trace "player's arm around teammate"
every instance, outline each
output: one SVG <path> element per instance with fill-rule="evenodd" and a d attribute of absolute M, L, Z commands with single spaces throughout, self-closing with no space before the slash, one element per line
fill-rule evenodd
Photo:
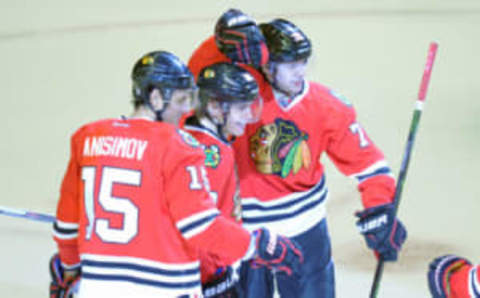
<path fill-rule="evenodd" d="M 395 260 L 406 235 L 405 227 L 391 213 L 395 181 L 381 151 L 374 145 L 356 119 L 355 111 L 349 102 L 332 90 L 320 84 L 306 80 L 305 75 L 312 49 L 311 41 L 295 24 L 283 19 L 277 19 L 260 25 L 269 51 L 269 62 L 261 68 L 269 84 L 264 93 L 265 104 L 259 123 L 247 128 L 247 134 L 234 144 L 238 158 L 241 187 L 244 225 L 250 230 L 262 225 L 297 240 L 304 250 L 305 262 L 299 277 L 272 276 L 269 272 L 261 273 L 246 269 L 245 276 L 248 297 L 273 297 L 273 278 L 277 279 L 278 289 L 281 297 L 335 297 L 334 268 L 326 217 L 326 205 L 328 194 L 321 157 L 325 152 L 342 173 L 357 180 L 365 211 L 359 213 L 359 225 L 369 247 L 388 260 Z"/>
<path fill-rule="evenodd" d="M 52 266 L 62 270 L 52 270 L 51 297 L 62 297 L 71 290 L 70 272 L 78 268 L 80 278 L 79 297 L 172 297 L 201 294 L 198 250 L 202 249 L 220 256 L 230 263 L 240 259 L 252 259 L 267 266 L 285 266 L 294 270 L 299 266 L 301 254 L 287 239 L 274 237 L 265 229 L 252 234 L 224 218 L 215 206 L 208 192 L 208 178 L 204 169 L 204 155 L 197 141 L 188 133 L 164 122 L 154 121 L 168 118 L 169 100 L 181 98 L 189 101 L 194 88 L 193 77 L 185 65 L 172 53 L 157 51 L 142 56 L 134 66 L 132 73 L 134 103 L 135 109 L 131 117 L 100 120 L 83 126 L 72 136 L 70 161 L 62 183 L 57 210 L 57 220 L 54 225 L 54 237 L 59 250 L 59 258 L 52 258 Z"/>

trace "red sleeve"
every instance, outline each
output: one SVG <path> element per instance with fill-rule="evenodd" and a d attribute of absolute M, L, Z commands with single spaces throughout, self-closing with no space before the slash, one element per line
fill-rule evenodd
<path fill-rule="evenodd" d="M 249 247 L 251 238 L 250 233 L 246 230 L 242 228 L 239 224 L 227 219 L 223 216 L 218 216 L 209 228 L 202 234 L 196 237 L 193 237 L 190 241 L 191 244 L 197 246 L 202 246 L 202 249 L 219 257 L 221 261 L 227 264 L 231 264 L 245 256 Z"/>
<path fill-rule="evenodd" d="M 480 265 L 474 266 L 468 265 L 470 266 L 464 266 L 457 272 L 451 276 L 450 280 L 451 298 L 476 297 L 480 297 Z"/>
<path fill-rule="evenodd" d="M 77 183 L 80 181 L 78 164 L 76 158 L 76 134 L 71 139 L 71 150 L 69 163 L 61 185 L 60 196 L 57 206 L 57 211 L 56 215 L 57 219 L 54 225 L 53 233 L 54 239 L 57 243 L 61 261 L 64 266 L 68 268 L 78 266 L 80 262 L 79 255 L 77 247 L 79 214 L 78 187 Z"/>
<path fill-rule="evenodd" d="M 188 62 L 188 66 L 190 70 L 193 74 L 196 79 L 199 73 L 200 73 L 201 69 L 209 65 L 220 62 L 230 62 L 230 59 L 218 50 L 215 42 L 214 35 L 202 42 L 199 47 L 195 49 Z"/>
<path fill-rule="evenodd" d="M 357 180 L 358 184 L 358 190 L 360 191 L 363 205 L 367 208 L 387 203 L 392 202 L 395 190 L 395 180 L 390 168 L 384 158 L 384 156 L 380 149 L 375 145 L 361 125 L 357 122 L 355 110 L 350 106 L 340 103 L 337 99 L 331 98 L 334 102 L 332 109 L 332 113 L 337 115 L 330 118 L 334 120 L 332 138 L 328 145 L 327 150 L 328 155 L 339 170 L 346 175 Z"/>
<path fill-rule="evenodd" d="M 201 70 L 205 67 L 212 64 L 222 62 L 231 62 L 231 59 L 218 50 L 216 45 L 214 36 L 211 36 L 200 44 L 195 50 L 192 54 L 188 62 L 188 66 L 190 70 L 196 79 Z M 265 88 L 267 84 L 261 72 L 252 67 L 242 63 L 236 63 L 248 71 L 256 80 L 262 93 Z"/>
<path fill-rule="evenodd" d="M 239 225 L 228 220 L 221 215 L 209 193 L 209 183 L 206 171 L 204 167 L 204 152 L 199 148 L 194 149 L 183 143 L 180 138 L 173 138 L 170 148 L 164 159 L 166 171 L 166 177 L 170 177 L 166 189 L 166 196 L 170 212 L 178 229 L 188 244 L 218 256 L 228 264 L 241 258 L 246 254 L 250 241 L 250 234 Z"/>

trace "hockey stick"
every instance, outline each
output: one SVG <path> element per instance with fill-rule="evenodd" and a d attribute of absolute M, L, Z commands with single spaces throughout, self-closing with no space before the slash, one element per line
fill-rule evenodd
<path fill-rule="evenodd" d="M 0 215 L 4 215 L 14 217 L 24 218 L 35 221 L 39 221 L 48 223 L 52 223 L 55 222 L 56 218 L 52 215 L 35 212 L 12 208 L 0 206 Z"/>
<path fill-rule="evenodd" d="M 401 166 L 394 197 L 394 216 L 396 216 L 398 209 L 405 180 L 412 150 L 421 115 L 432 70 L 438 46 L 439 45 L 433 41 L 430 45 L 421 83 L 410 128 Z M 370 298 L 376 298 L 378 292 L 379 286 L 383 271 L 384 264 L 384 260 L 380 257 L 378 261 L 372 286 L 370 293 Z"/>

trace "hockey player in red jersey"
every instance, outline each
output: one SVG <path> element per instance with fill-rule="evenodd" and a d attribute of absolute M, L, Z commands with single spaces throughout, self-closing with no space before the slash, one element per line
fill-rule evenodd
<path fill-rule="evenodd" d="M 400 221 L 393 216 L 394 178 L 382 152 L 374 144 L 356 118 L 356 113 L 350 102 L 326 86 L 305 80 L 305 72 L 311 52 L 311 43 L 307 36 L 295 25 L 283 18 L 259 25 L 268 46 L 270 61 L 262 70 L 270 84 L 262 93 L 264 104 L 261 120 L 248 126 L 245 135 L 237 139 L 234 146 L 241 184 L 242 217 L 244 226 L 251 231 L 263 226 L 295 239 L 304 249 L 305 262 L 300 276 L 276 276 L 280 297 L 335 297 L 334 265 L 331 256 L 331 248 L 326 218 L 326 206 L 328 192 L 321 158 L 325 152 L 342 173 L 357 180 L 362 203 L 365 209 L 357 214 L 357 226 L 364 236 L 368 246 L 386 261 L 397 260 L 397 253 L 406 238 L 406 231 Z M 247 297 L 273 297 L 273 276 L 268 270 L 253 271 L 245 267 L 241 279 L 247 291 Z"/>
<path fill-rule="evenodd" d="M 260 115 L 262 106 L 257 83 L 250 73 L 237 65 L 223 62 L 210 65 L 201 70 L 197 78 L 197 83 L 199 90 L 200 105 L 194 114 L 186 117 L 185 122 L 181 127 L 193 135 L 200 143 L 205 152 L 205 164 L 211 184 L 211 193 L 216 200 L 217 207 L 224 216 L 235 223 L 241 224 L 241 210 L 239 192 L 239 183 L 235 167 L 233 150 L 230 144 L 235 138 L 243 134 L 246 125 L 257 120 Z M 202 282 L 205 286 L 204 297 L 218 296 L 221 291 L 225 298 L 227 294 L 238 295 L 235 288 L 235 281 L 236 272 L 231 268 L 221 274 L 216 273 L 220 269 L 225 268 L 227 264 L 214 255 L 206 253 L 201 259 L 201 266 Z"/>
<path fill-rule="evenodd" d="M 467 259 L 454 255 L 446 255 L 435 258 L 429 265 L 428 276 L 429 288 L 433 298 L 480 298 L 480 265 L 473 265 Z"/>
<path fill-rule="evenodd" d="M 264 225 L 293 236 L 307 245 L 309 254 L 300 279 L 277 277 L 281 297 L 317 297 L 321 292 L 322 297 L 334 297 L 334 272 L 326 220 L 325 202 L 328 194 L 322 164 L 318 162 L 323 152 L 327 153 L 341 172 L 357 180 L 365 210 L 356 214 L 359 219 L 357 224 L 368 245 L 385 260 L 390 261 L 397 259 L 397 253 L 406 237 L 406 231 L 403 226 L 393 215 L 392 201 L 395 183 L 393 176 L 380 150 L 374 145 L 356 119 L 354 108 L 340 95 L 326 87 L 304 80 L 306 63 L 311 51 L 311 43 L 302 31 L 288 21 L 277 20 L 261 26 L 268 46 L 270 63 L 261 67 L 270 84 L 266 84 L 259 71 L 252 72 L 258 82 L 264 102 L 264 111 L 260 122 L 247 128 L 246 134 L 234 142 L 241 183 L 241 190 L 244 225 L 251 230 Z M 209 63 L 223 61 L 245 62 L 239 56 L 225 55 L 225 50 L 210 38 L 196 49 L 188 63 L 194 72 Z M 268 272 L 251 271 L 246 267 L 245 273 L 242 279 L 248 291 L 246 297 L 271 297 L 273 293 L 272 275 Z M 221 24 L 230 24 L 229 19 L 237 15 L 227 12 L 218 20 L 216 29 L 222 28 Z M 215 36 L 220 35 L 221 30 L 215 30 Z M 248 35 L 246 40 L 243 44 L 249 45 Z"/>
<path fill-rule="evenodd" d="M 220 214 L 209 194 L 208 178 L 204 166 L 205 158 L 198 141 L 188 133 L 169 124 L 158 121 L 168 113 L 168 101 L 177 98 L 187 99 L 192 96 L 193 77 L 187 67 L 173 54 L 161 51 L 147 53 L 137 61 L 132 72 L 135 111 L 130 117 L 100 120 L 83 126 L 72 135 L 70 160 L 62 184 L 53 234 L 59 250 L 59 257 L 53 257 L 50 265 L 53 279 L 50 288 L 51 297 L 64 297 L 71 289 L 71 279 L 80 275 L 79 297 L 200 297 L 201 293 L 199 250 L 211 252 L 230 263 L 243 259 L 253 259 L 255 263 L 298 272 L 302 253 L 287 239 L 261 229 L 251 234 Z"/>

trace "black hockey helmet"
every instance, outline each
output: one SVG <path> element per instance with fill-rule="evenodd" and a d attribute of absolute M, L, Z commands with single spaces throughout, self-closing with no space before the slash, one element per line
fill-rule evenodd
<path fill-rule="evenodd" d="M 196 89 L 193 75 L 185 64 L 176 56 L 171 53 L 164 51 L 155 51 L 143 55 L 135 64 L 132 71 L 131 78 L 133 82 L 132 91 L 135 104 L 145 104 L 149 105 L 149 97 L 152 90 L 157 89 L 159 90 L 165 102 L 168 103 L 171 98 L 173 92 L 178 89 Z"/>
<path fill-rule="evenodd" d="M 251 102 L 251 107 L 252 120 L 256 121 L 259 117 L 262 109 L 263 102 L 259 94 L 259 87 L 254 77 L 245 69 L 235 64 L 222 62 L 210 65 L 201 70 L 197 79 L 198 91 L 200 102 L 200 112 L 207 115 L 206 108 L 208 101 L 215 101 L 219 102 L 222 109 L 225 114 L 229 112 L 230 104 L 242 102 Z"/>
<path fill-rule="evenodd" d="M 197 79 L 197 83 L 199 90 L 199 97 L 201 101 L 212 99 L 221 102 L 233 102 L 252 101 L 258 97 L 259 89 L 257 82 L 254 78 L 248 71 L 237 65 L 223 62 L 219 63 L 213 64 L 202 69 Z"/>
<path fill-rule="evenodd" d="M 217 21 L 214 34 L 216 44 L 219 50 L 233 61 L 250 65 L 256 68 L 259 68 L 267 63 L 268 59 L 268 50 L 265 43 L 265 39 L 255 21 L 249 16 L 237 9 L 229 9 Z"/>
<path fill-rule="evenodd" d="M 270 60 L 274 62 L 292 62 L 308 58 L 311 54 L 312 50 L 312 46 L 311 42 L 305 34 L 294 24 L 284 19 L 279 18 L 267 23 L 263 23 L 259 25 L 267 44 Z"/>

